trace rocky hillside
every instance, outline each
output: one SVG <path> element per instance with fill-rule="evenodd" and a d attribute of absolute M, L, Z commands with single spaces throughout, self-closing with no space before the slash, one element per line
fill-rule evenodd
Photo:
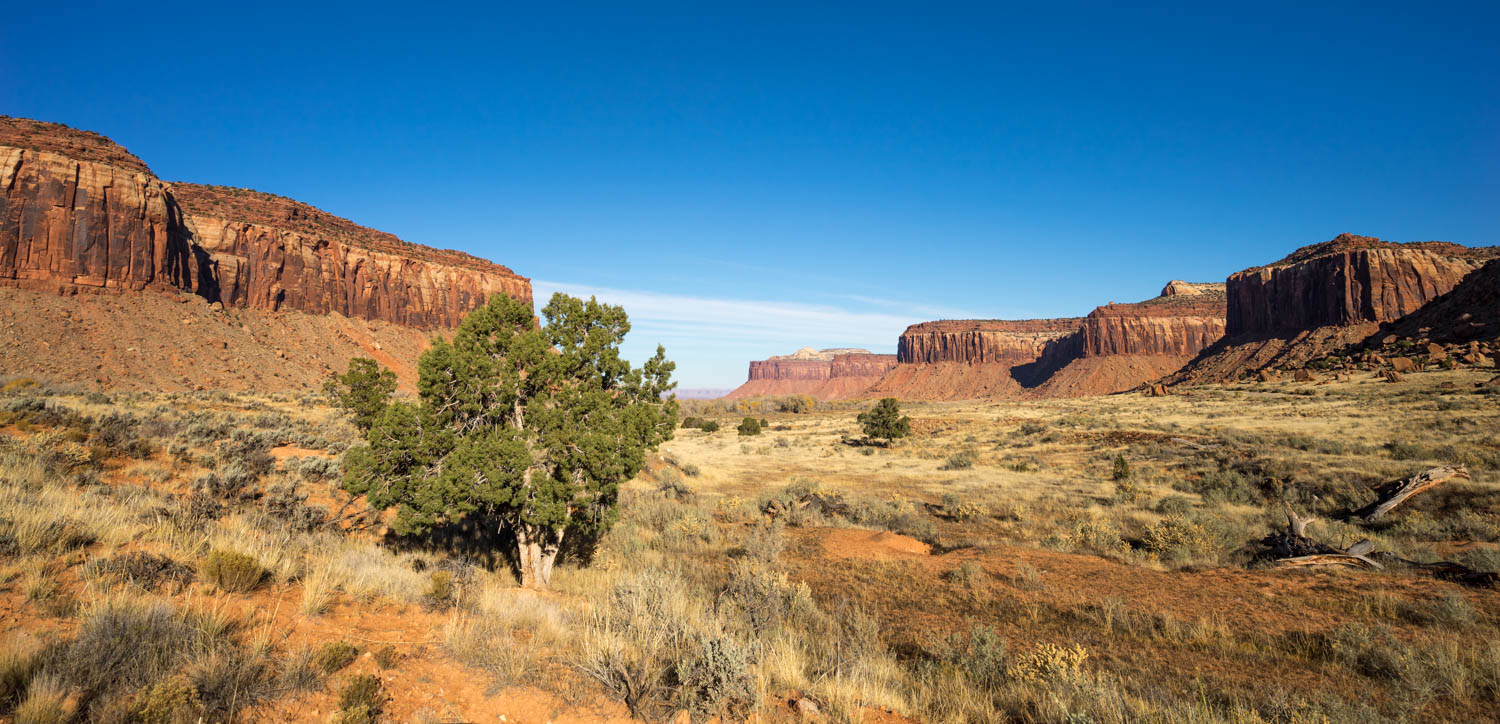
<path fill-rule="evenodd" d="M 896 355 L 870 353 L 866 350 L 843 348 L 818 350 L 804 348 L 790 355 L 772 356 L 766 360 L 750 362 L 748 382 L 725 396 L 731 399 L 806 394 L 820 400 L 849 399 L 860 398 L 896 364 Z"/>
<path fill-rule="evenodd" d="M 336 312 L 349 316 L 428 328 L 456 326 L 465 314 L 497 292 L 530 301 L 530 282 L 507 268 L 461 252 L 436 249 L 404 241 L 388 233 L 370 229 L 291 199 L 249 190 L 181 183 L 172 185 L 172 193 L 183 209 L 189 242 L 207 251 L 218 273 L 218 294 L 226 305 L 273 309 L 290 308 L 316 314 Z"/>
<path fill-rule="evenodd" d="M 927 322 L 907 328 L 898 345 L 900 363 L 871 392 L 907 399 L 942 399 L 1062 397 L 1110 393 L 1132 388 L 1174 371 L 1224 334 L 1225 286 L 1172 281 L 1157 298 L 1134 304 L 1109 304 L 1096 308 L 1087 317 L 1038 320 L 983 320 Z"/>
<path fill-rule="evenodd" d="M 1489 259 L 1500 257 L 1500 247 L 1472 248 L 1444 242 L 1393 243 L 1369 237 L 1343 234 L 1330 241 L 1304 247 L 1278 262 L 1237 272 L 1227 279 L 1228 313 L 1227 335 L 1183 369 L 1164 380 L 1170 385 L 1229 381 L 1271 369 L 1294 369 L 1370 337 L 1383 324 L 1415 312 L 1451 290 Z"/>
<path fill-rule="evenodd" d="M 530 281 L 505 267 L 465 254 L 413 244 L 292 200 L 254 191 L 162 182 L 145 163 L 105 137 L 55 124 L 0 116 L 0 287 L 65 295 L 158 291 L 172 295 L 189 293 L 224 308 L 339 316 L 426 330 L 451 327 L 495 292 L 530 301 Z M 26 298 L 17 295 L 4 301 L 19 305 Z M 23 346 L 41 341 L 18 336 Z"/>

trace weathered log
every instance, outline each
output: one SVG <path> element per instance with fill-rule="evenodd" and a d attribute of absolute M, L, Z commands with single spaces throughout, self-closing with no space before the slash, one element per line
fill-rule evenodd
<path fill-rule="evenodd" d="M 1376 489 L 1377 500 L 1353 513 L 1353 517 L 1358 517 L 1367 522 L 1373 522 L 1404 502 L 1411 497 L 1441 485 L 1454 478 L 1471 479 L 1465 466 L 1439 466 L 1402 480 L 1391 482 Z"/>
<path fill-rule="evenodd" d="M 1383 566 L 1361 555 L 1352 555 L 1341 553 L 1326 553 L 1279 559 L 1275 562 L 1280 566 L 1291 567 L 1334 565 L 1354 567 L 1375 570 L 1381 570 Z"/>
<path fill-rule="evenodd" d="M 1288 530 L 1291 535 L 1301 538 L 1306 538 L 1306 526 L 1316 519 L 1309 517 L 1305 518 L 1298 515 L 1293 509 L 1288 501 L 1283 500 L 1284 509 L 1288 519 Z"/>

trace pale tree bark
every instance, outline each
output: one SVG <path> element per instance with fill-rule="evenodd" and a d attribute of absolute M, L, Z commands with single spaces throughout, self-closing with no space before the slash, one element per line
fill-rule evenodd
<path fill-rule="evenodd" d="M 529 589 L 546 590 L 549 586 L 554 563 L 559 552 L 564 533 L 564 529 L 550 529 L 538 526 L 522 525 L 516 531 L 522 586 Z"/>

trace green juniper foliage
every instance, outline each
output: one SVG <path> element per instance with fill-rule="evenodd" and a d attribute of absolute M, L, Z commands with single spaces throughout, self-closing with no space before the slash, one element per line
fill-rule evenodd
<path fill-rule="evenodd" d="M 394 372 L 381 369 L 375 360 L 368 358 L 352 358 L 347 371 L 344 375 L 334 375 L 325 383 L 324 388 L 334 405 L 352 414 L 354 423 L 361 432 L 368 432 L 376 418 L 385 407 L 390 396 L 396 388 L 396 376 Z"/>
<path fill-rule="evenodd" d="M 646 453 L 670 437 L 677 424 L 677 402 L 664 396 L 676 385 L 669 380 L 675 365 L 665 359 L 662 347 L 638 369 L 619 357 L 619 346 L 630 326 L 623 308 L 556 294 L 542 311 L 544 325 L 536 326 L 530 305 L 499 294 L 464 319 L 451 342 L 438 338 L 419 360 L 419 402 L 387 400 L 366 435 L 369 444 L 347 452 L 344 487 L 379 508 L 398 507 L 397 533 L 418 533 L 463 516 L 483 516 L 488 524 L 516 535 L 523 584 L 546 588 L 553 563 L 565 534 L 593 538 L 607 530 L 617 517 L 618 487 L 644 467 Z"/>
<path fill-rule="evenodd" d="M 896 398 L 887 397 L 880 400 L 872 409 L 857 416 L 857 421 L 862 425 L 865 435 L 871 438 L 887 440 L 887 444 L 895 439 L 907 436 L 910 432 L 910 419 L 900 414 L 899 404 Z"/>

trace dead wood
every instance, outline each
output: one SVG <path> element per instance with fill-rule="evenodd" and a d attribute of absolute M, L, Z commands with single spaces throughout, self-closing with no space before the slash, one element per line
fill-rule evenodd
<path fill-rule="evenodd" d="M 1470 479 L 1470 475 L 1464 466 L 1440 466 L 1417 474 L 1405 479 L 1388 483 L 1376 489 L 1377 500 L 1351 514 L 1368 522 L 1374 522 L 1411 497 L 1441 485 L 1455 478 Z"/>
<path fill-rule="evenodd" d="M 1285 567 L 1300 567 L 1333 565 L 1354 567 L 1380 571 L 1383 567 L 1379 564 L 1361 555 L 1352 555 L 1341 553 L 1325 553 L 1321 554 L 1306 555 L 1280 559 L 1276 561 L 1277 565 Z"/>

